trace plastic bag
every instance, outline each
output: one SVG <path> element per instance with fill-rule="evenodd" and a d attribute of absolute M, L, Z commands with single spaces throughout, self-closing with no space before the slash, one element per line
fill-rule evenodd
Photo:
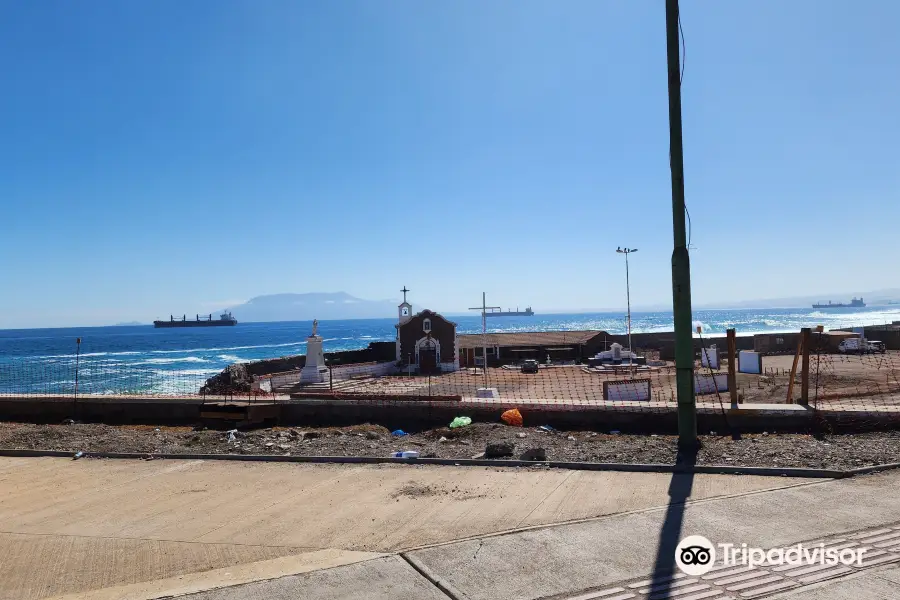
<path fill-rule="evenodd" d="M 472 423 L 472 419 L 469 417 L 455 417 L 449 426 L 452 429 L 467 426 Z"/>
<path fill-rule="evenodd" d="M 506 424 L 510 426 L 514 426 L 519 427 L 523 426 L 523 418 L 520 412 L 517 408 L 513 408 L 515 409 L 510 409 L 502 413 L 500 419 Z"/>
<path fill-rule="evenodd" d="M 401 429 L 398 429 L 392 432 L 392 436 L 399 437 L 405 436 L 409 434 L 407 433 Z"/>

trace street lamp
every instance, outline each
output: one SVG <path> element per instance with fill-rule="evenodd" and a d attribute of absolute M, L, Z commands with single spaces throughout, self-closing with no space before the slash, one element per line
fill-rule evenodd
<path fill-rule="evenodd" d="M 639 249 L 622 248 L 617 248 L 617 253 L 621 253 L 625 255 L 626 271 L 626 282 L 627 304 L 627 329 L 629 352 L 629 364 L 633 365 L 633 359 L 631 333 L 630 291 L 630 284 L 629 273 L 628 256 L 630 253 L 637 252 Z"/>

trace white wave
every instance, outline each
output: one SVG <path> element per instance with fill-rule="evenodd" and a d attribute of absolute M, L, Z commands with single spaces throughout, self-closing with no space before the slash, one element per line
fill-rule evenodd
<path fill-rule="evenodd" d="M 707 324 L 698 320 L 692 321 L 692 326 L 695 332 L 698 327 L 700 328 L 702 333 L 712 332 L 714 328 Z"/>
<path fill-rule="evenodd" d="M 193 356 L 187 356 L 189 357 L 167 358 L 152 358 L 132 363 L 136 365 L 147 364 L 163 364 L 186 363 L 206 363 L 210 362 L 209 360 Z"/>
<path fill-rule="evenodd" d="M 235 355 L 222 354 L 217 356 L 220 360 L 232 363 L 249 362 L 249 360 L 240 357 Z"/>
<path fill-rule="evenodd" d="M 82 353 L 78 354 L 78 356 L 83 357 L 118 356 L 135 355 L 143 354 L 142 352 L 136 351 L 124 351 L 122 352 L 104 352 Z M 58 358 L 75 358 L 77 353 L 70 353 L 72 354 L 56 355 L 40 355 L 32 357 L 26 357 L 29 358 L 43 359 Z"/>
<path fill-rule="evenodd" d="M 203 352 L 210 352 L 225 351 L 249 349 L 268 348 L 295 346 L 305 345 L 305 341 L 298 341 L 286 343 L 239 346 L 208 348 L 199 348 L 176 350 L 154 350 L 149 352 L 152 354 L 171 354 L 180 353 Z"/>
<path fill-rule="evenodd" d="M 189 369 L 187 370 L 181 370 L 177 372 L 179 375 L 188 376 L 200 376 L 204 377 L 220 373 L 220 369 Z M 172 371 L 161 371 L 159 372 L 165 375 L 171 375 Z"/>

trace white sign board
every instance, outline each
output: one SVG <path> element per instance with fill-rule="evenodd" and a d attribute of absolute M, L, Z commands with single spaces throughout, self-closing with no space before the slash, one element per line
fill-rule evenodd
<path fill-rule="evenodd" d="M 738 358 L 738 371 L 742 373 L 761 374 L 762 370 L 762 357 L 760 353 L 752 351 L 740 351 Z"/>
<path fill-rule="evenodd" d="M 695 376 L 695 383 L 694 390 L 696 395 L 728 391 L 728 377 L 726 373 L 709 375 L 696 373 Z"/>
<path fill-rule="evenodd" d="M 713 347 L 701 349 L 701 366 L 705 368 L 719 369 L 719 357 L 717 348 Z"/>
<path fill-rule="evenodd" d="M 611 400 L 616 401 L 620 400 L 639 401 L 650 401 L 650 379 L 640 379 L 640 380 L 606 381 L 603 384 L 603 388 L 604 400 Z"/>

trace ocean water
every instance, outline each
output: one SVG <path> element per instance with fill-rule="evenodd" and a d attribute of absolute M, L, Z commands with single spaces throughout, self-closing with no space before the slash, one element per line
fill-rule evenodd
<path fill-rule="evenodd" d="M 311 321 L 267 323 L 241 323 L 234 327 L 156 329 L 151 326 L 138 326 L 0 330 L 0 393 L 70 393 L 74 389 L 76 360 L 78 364 L 79 390 L 84 393 L 195 393 L 205 379 L 233 363 L 306 353 L 305 337 L 311 332 Z M 887 323 L 900 319 L 900 305 L 859 309 L 763 309 L 703 310 L 694 312 L 694 325 L 701 325 L 705 336 L 714 337 L 724 335 L 726 328 L 734 327 L 739 334 L 798 331 L 801 327 L 823 325 L 826 329 Z M 599 329 L 618 334 L 626 331 L 625 313 L 590 313 L 586 314 L 556 314 L 488 319 L 488 329 L 495 332 Z M 325 352 L 363 348 L 373 340 L 393 341 L 395 318 L 382 319 L 321 321 L 317 332 L 323 337 Z M 673 325 L 671 312 L 632 313 L 632 332 L 672 331 Z M 450 316 L 457 324 L 459 333 L 477 333 L 481 331 L 481 315 Z M 82 341 L 76 358 L 76 340 L 79 336 Z"/>

